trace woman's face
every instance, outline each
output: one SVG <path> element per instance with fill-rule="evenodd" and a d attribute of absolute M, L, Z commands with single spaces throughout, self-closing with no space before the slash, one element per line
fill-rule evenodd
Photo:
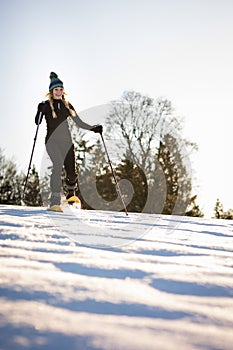
<path fill-rule="evenodd" d="M 52 92 L 53 94 L 53 98 L 56 99 L 60 99 L 62 98 L 64 89 L 61 87 L 58 87 L 54 88 Z"/>

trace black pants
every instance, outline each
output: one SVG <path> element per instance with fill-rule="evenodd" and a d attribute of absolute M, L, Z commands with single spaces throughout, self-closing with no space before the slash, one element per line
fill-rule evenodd
<path fill-rule="evenodd" d="M 71 140 L 65 140 L 57 139 L 51 136 L 46 144 L 46 149 L 49 156 L 52 162 L 52 167 L 53 165 L 52 172 L 50 182 L 51 193 L 60 193 L 62 186 L 62 170 L 64 165 L 66 175 L 66 183 L 68 186 L 72 186 L 76 184 L 77 178 L 77 172 L 75 158 L 74 146 Z"/>

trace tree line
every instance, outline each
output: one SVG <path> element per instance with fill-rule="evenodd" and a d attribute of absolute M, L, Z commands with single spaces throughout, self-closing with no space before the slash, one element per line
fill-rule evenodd
<path fill-rule="evenodd" d="M 22 205 L 23 201 L 23 189 L 26 177 L 23 172 L 18 172 L 16 163 L 12 160 L 6 158 L 2 149 L 0 149 L 0 204 L 18 205 Z M 25 196 L 24 200 L 24 204 L 31 206 L 41 206 L 43 205 L 40 193 L 39 176 L 36 170 L 35 166 L 33 166 L 30 173 L 27 190 Z"/>
<path fill-rule="evenodd" d="M 190 155 L 197 150 L 197 145 L 182 136 L 183 123 L 181 118 L 176 113 L 169 100 L 161 98 L 155 100 L 134 91 L 125 91 L 119 100 L 111 102 L 110 110 L 104 122 L 105 129 L 104 137 L 111 141 L 109 145 L 115 156 L 113 162 L 116 177 L 119 182 L 124 200 L 127 204 L 127 210 L 134 212 L 158 213 L 204 217 L 203 213 L 197 203 L 197 196 L 192 193 L 192 176 L 189 161 Z M 106 155 L 100 140 L 91 143 L 84 138 L 82 132 L 77 130 L 71 125 L 76 152 L 77 164 L 79 175 L 78 195 L 81 200 L 83 209 L 121 210 L 121 206 Z M 22 205 L 22 190 L 26 175 L 17 172 L 17 168 L 14 162 L 6 159 L 1 150 L 0 155 L 0 203 Z M 40 179 L 37 171 L 33 165 L 29 178 L 24 201 L 26 205 L 40 206 L 48 201 L 49 191 L 49 174 Z M 233 218 L 232 211 L 225 213 L 218 200 L 214 209 L 216 218 Z"/>

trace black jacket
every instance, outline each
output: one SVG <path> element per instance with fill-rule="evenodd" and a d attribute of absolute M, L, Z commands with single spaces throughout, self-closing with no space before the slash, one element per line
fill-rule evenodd
<path fill-rule="evenodd" d="M 65 105 L 62 100 L 53 100 L 53 104 L 54 108 L 57 118 L 53 118 L 52 114 L 52 110 L 49 103 L 49 100 L 43 102 L 38 105 L 38 110 L 35 118 L 35 122 L 37 125 L 42 122 L 44 116 L 47 124 L 47 128 L 46 143 L 55 130 L 60 130 L 60 132 L 57 132 L 57 138 L 59 139 L 60 137 L 65 138 L 71 138 L 69 127 L 67 119 L 69 115 L 80 128 L 88 130 L 92 130 L 94 127 L 84 122 L 83 122 L 77 114 L 74 116 L 70 116 L 70 113 L 69 109 Z M 70 109 L 75 111 L 73 106 L 69 103 Z M 56 138 L 56 133 L 54 133 L 54 134 Z"/>

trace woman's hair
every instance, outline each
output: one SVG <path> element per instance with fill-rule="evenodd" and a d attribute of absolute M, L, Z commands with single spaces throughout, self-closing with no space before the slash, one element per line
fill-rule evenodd
<path fill-rule="evenodd" d="M 53 90 L 50 90 L 52 91 L 48 91 L 50 92 L 46 94 L 47 99 L 48 97 L 49 102 L 52 112 L 52 114 L 53 118 L 57 118 L 57 116 L 54 109 L 53 102 L 54 98 L 53 100 Z M 75 116 L 76 114 L 76 113 L 72 108 L 71 110 L 69 102 L 66 99 L 65 97 L 66 93 L 64 92 L 63 91 L 62 100 L 62 101 L 68 110 L 69 110 L 70 114 L 70 115 Z"/>

